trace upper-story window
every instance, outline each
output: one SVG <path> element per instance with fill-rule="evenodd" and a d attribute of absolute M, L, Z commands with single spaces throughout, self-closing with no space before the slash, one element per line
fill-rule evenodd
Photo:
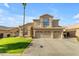
<path fill-rule="evenodd" d="M 45 27 L 49 26 L 49 22 L 48 18 L 47 18 L 43 20 L 43 26 Z"/>

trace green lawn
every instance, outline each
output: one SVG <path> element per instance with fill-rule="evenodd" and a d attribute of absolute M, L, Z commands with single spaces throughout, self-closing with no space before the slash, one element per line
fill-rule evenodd
<path fill-rule="evenodd" d="M 12 37 L 8 38 L 4 38 L 0 39 L 0 53 L 13 53 L 11 54 L 16 53 L 14 54 L 18 53 L 22 53 L 26 47 L 27 48 L 29 47 L 27 46 L 31 43 L 32 39 L 30 38 L 17 37 Z"/>

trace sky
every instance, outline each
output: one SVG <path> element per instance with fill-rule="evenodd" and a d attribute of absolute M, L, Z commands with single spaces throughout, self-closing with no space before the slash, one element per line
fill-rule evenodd
<path fill-rule="evenodd" d="M 27 3 L 26 8 L 26 22 L 24 23 L 28 23 L 33 21 L 33 19 L 38 19 L 39 17 L 40 16 L 44 14 L 48 14 L 54 16 L 54 18 L 61 20 L 59 21 L 59 25 L 66 26 L 67 25 L 79 23 L 79 3 Z M 23 24 L 23 7 L 21 3 L 0 3 L 0 26 L 4 26 L 13 27 L 19 26 Z"/>

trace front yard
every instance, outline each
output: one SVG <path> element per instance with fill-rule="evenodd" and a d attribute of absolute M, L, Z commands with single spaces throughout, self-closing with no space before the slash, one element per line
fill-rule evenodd
<path fill-rule="evenodd" d="M 29 47 L 27 46 L 31 43 L 32 39 L 30 38 L 17 37 L 11 37 L 9 38 L 4 38 L 0 39 L 0 53 L 10 53 L 15 54 L 22 53 L 26 47 L 27 48 Z"/>

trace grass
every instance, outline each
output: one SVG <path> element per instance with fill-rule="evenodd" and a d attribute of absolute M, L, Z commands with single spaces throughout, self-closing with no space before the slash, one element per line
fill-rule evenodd
<path fill-rule="evenodd" d="M 18 53 L 22 53 L 26 47 L 27 49 L 28 47 L 28 46 L 31 42 L 32 41 L 31 38 L 27 38 L 19 37 L 11 37 L 9 38 L 4 38 L 0 39 L 0 53 L 13 53 L 11 54 L 16 53 L 14 54 Z"/>

